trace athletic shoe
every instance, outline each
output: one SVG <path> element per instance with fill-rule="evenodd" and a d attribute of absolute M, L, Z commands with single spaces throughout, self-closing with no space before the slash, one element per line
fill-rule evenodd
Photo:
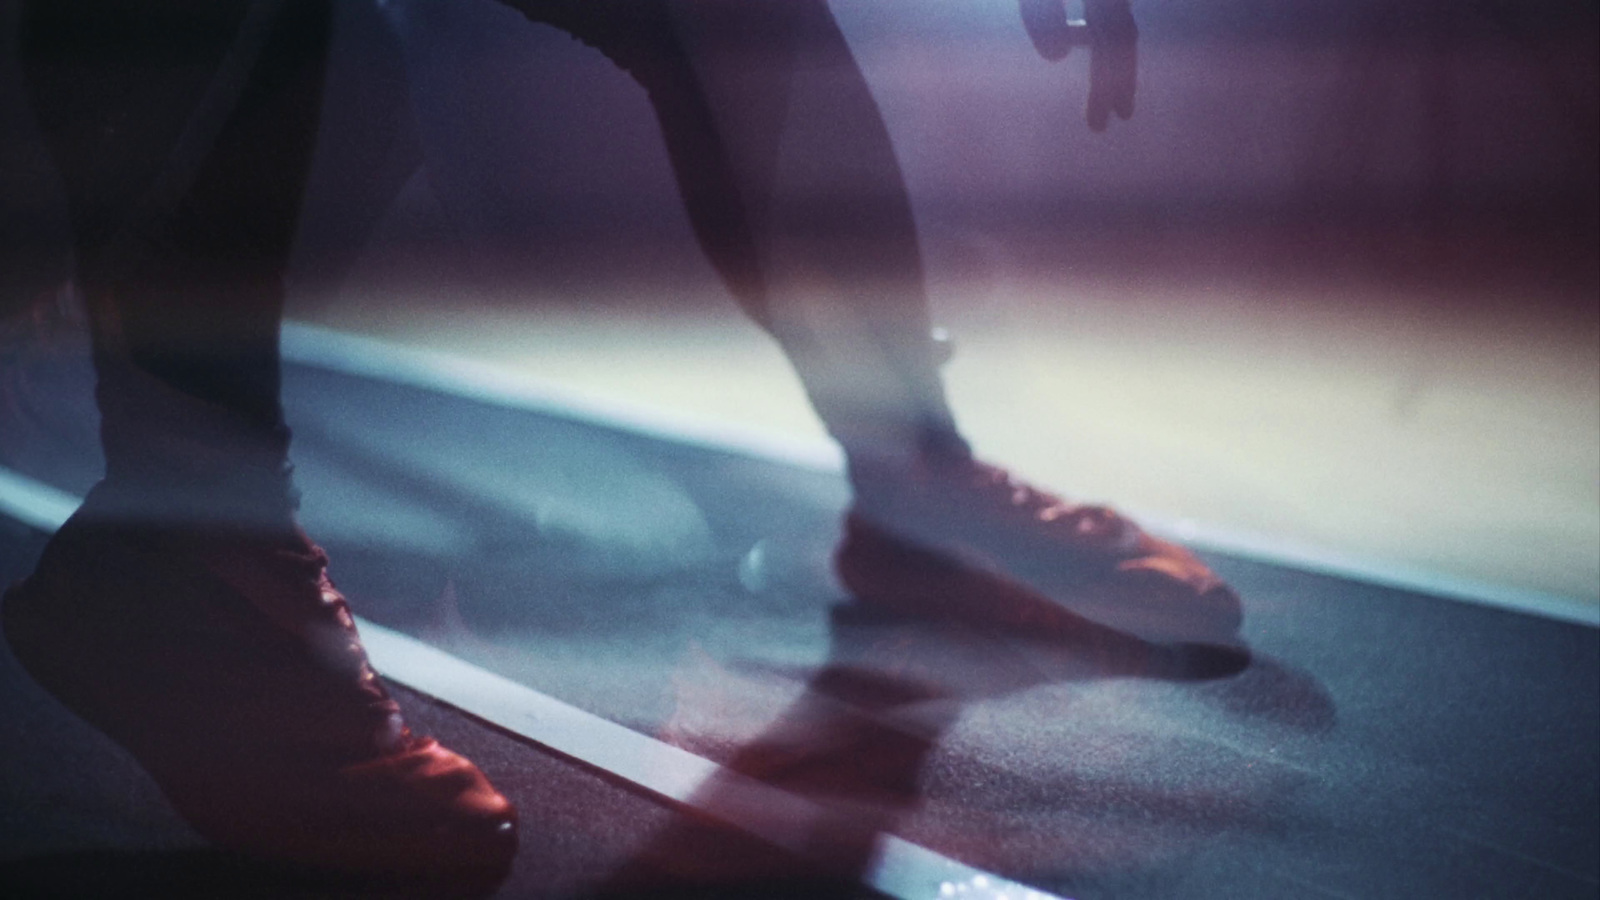
<path fill-rule="evenodd" d="M 272 535 L 215 528 L 205 532 L 107 519 L 105 510 L 124 508 L 103 482 L 49 543 L 33 575 L 7 592 L 2 611 L 5 637 L 24 668 L 67 707 L 125 747 L 154 778 L 176 810 L 201 834 L 220 847 L 266 861 L 380 878 L 433 883 L 468 894 L 490 889 L 505 876 L 516 848 L 516 811 L 473 764 L 430 739 L 413 735 L 367 660 L 345 600 L 326 577 L 326 556 L 297 531 Z"/>
<path fill-rule="evenodd" d="M 879 465 L 851 460 L 857 500 L 845 520 L 845 535 L 835 561 L 843 585 L 864 602 L 909 614 L 934 597 L 942 598 L 928 613 L 1044 632 L 1082 630 L 1077 616 L 1150 642 L 1234 645 L 1242 615 L 1238 596 L 1187 549 L 1152 537 L 1108 507 L 1074 504 L 1020 482 L 1001 469 L 960 454 L 945 456 L 923 453 L 909 464 Z M 976 569 L 998 579 L 988 585 L 963 575 L 960 590 L 951 590 L 953 582 L 929 583 L 939 574 L 926 563 L 929 553 L 959 562 L 964 573 Z"/>

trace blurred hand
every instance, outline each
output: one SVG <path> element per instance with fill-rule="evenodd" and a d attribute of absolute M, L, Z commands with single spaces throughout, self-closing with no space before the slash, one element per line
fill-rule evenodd
<path fill-rule="evenodd" d="M 1112 111 L 1125 121 L 1133 114 L 1137 63 L 1137 29 L 1127 0 L 1085 0 L 1085 21 L 1075 22 L 1067 19 L 1065 0 L 1018 0 L 1024 26 L 1037 51 L 1047 60 L 1055 61 L 1065 57 L 1073 46 L 1087 45 L 1090 49 L 1090 81 L 1086 117 L 1091 129 L 1098 132 L 1106 128 Z"/>

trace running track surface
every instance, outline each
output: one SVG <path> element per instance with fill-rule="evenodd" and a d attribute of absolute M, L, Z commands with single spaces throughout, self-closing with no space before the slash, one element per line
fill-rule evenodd
<path fill-rule="evenodd" d="M 351 373 L 304 358 L 285 373 L 306 528 L 331 552 L 334 576 L 365 620 L 444 652 L 481 673 L 628 729 L 618 746 L 675 747 L 722 766 L 673 798 L 562 750 L 561 740 L 510 731 L 427 696 L 426 676 L 397 689 L 412 722 L 474 758 L 524 811 L 523 851 L 500 896 L 702 896 L 714 884 L 727 896 L 872 896 L 865 886 L 885 836 L 1057 897 L 1594 897 L 1600 885 L 1600 633 L 1591 627 L 1232 556 L 1207 557 L 1244 596 L 1250 664 L 1241 670 L 1190 665 L 1125 641 L 1088 639 L 1062 646 L 873 617 L 858 610 L 830 579 L 828 561 L 847 491 L 836 472 L 632 428 L 572 411 L 488 400 Z M 0 652 L 0 892 L 20 896 L 267 896 L 311 888 L 273 883 L 205 850 L 122 752 L 57 706 Z M 6 376 L 13 402 L 0 413 L 0 466 L 71 496 L 82 496 L 100 471 L 89 375 L 79 347 L 19 362 Z M 0 517 L 0 577 L 25 576 L 46 529 Z M 749 777 L 779 800 L 726 825 Z M 742 826 L 764 818 L 784 850 Z M 823 868 L 795 848 L 826 845 Z M 966 881 L 946 893 L 981 895 Z"/>

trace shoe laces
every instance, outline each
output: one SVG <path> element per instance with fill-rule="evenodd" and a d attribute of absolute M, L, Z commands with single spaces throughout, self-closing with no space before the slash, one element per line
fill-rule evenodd
<path fill-rule="evenodd" d="M 355 664 L 358 680 L 363 690 L 370 690 L 387 697 L 381 685 L 359 638 L 354 618 L 346 598 L 333 583 L 324 570 L 319 572 L 317 583 L 320 608 L 319 615 L 328 619 L 337 626 L 342 645 L 338 649 L 339 654 Z M 327 559 L 323 556 L 324 565 Z"/>
<path fill-rule="evenodd" d="M 973 460 L 971 464 L 971 484 L 981 492 L 996 498 L 1004 505 L 1041 523 L 1065 529 L 1072 538 L 1079 541 L 1116 544 L 1126 540 L 1132 523 L 1108 507 L 1088 504 L 1074 504 L 1018 479 L 1005 469 Z"/>
<path fill-rule="evenodd" d="M 320 548 L 313 546 L 314 556 L 319 562 L 317 580 L 320 614 L 329 618 L 337 625 L 340 645 L 331 649 L 353 668 L 356 688 L 378 706 L 385 715 L 373 734 L 374 744 L 383 755 L 411 750 L 423 740 L 416 737 L 400 716 L 398 706 L 389 695 L 372 665 L 359 638 L 355 622 L 346 597 L 340 592 L 326 573 L 327 556 Z"/>
<path fill-rule="evenodd" d="M 323 660 L 340 671 L 349 673 L 360 692 L 376 701 L 387 700 L 387 694 L 370 663 L 358 635 L 355 620 L 347 600 L 327 575 L 328 557 L 325 551 L 300 535 L 290 543 L 267 547 L 234 545 L 229 552 L 212 554 L 209 561 L 212 571 L 231 583 L 274 622 L 312 647 Z"/>

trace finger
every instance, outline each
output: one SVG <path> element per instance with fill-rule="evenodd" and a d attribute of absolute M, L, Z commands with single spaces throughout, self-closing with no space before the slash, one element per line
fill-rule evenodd
<path fill-rule="evenodd" d="M 1137 57 L 1136 52 L 1137 28 L 1125 0 L 1088 0 L 1087 9 L 1092 38 L 1091 81 L 1089 112 L 1091 128 L 1098 131 L 1104 128 L 1112 110 L 1122 119 L 1131 118 L 1136 84 Z"/>
<path fill-rule="evenodd" d="M 1121 119 L 1126 120 L 1133 115 L 1137 83 L 1137 46 L 1130 42 L 1118 48 L 1112 66 L 1115 73 L 1115 89 L 1112 94 L 1112 108 Z"/>
<path fill-rule="evenodd" d="M 1098 133 L 1103 132 L 1108 128 L 1109 119 L 1108 110 L 1104 103 L 1094 103 L 1092 99 L 1087 114 L 1087 121 L 1091 131 Z"/>
<path fill-rule="evenodd" d="M 1112 106 L 1119 117 L 1125 120 L 1132 117 L 1137 84 L 1137 27 L 1128 8 L 1122 7 L 1120 15 L 1113 19 L 1109 37 L 1111 56 L 1110 66 L 1113 81 Z"/>
<path fill-rule="evenodd" d="M 1112 104 L 1109 61 L 1103 47 L 1097 46 L 1091 50 L 1089 89 L 1086 114 L 1088 124 L 1092 131 L 1099 132 L 1104 131 L 1108 124 L 1110 111 Z"/>

